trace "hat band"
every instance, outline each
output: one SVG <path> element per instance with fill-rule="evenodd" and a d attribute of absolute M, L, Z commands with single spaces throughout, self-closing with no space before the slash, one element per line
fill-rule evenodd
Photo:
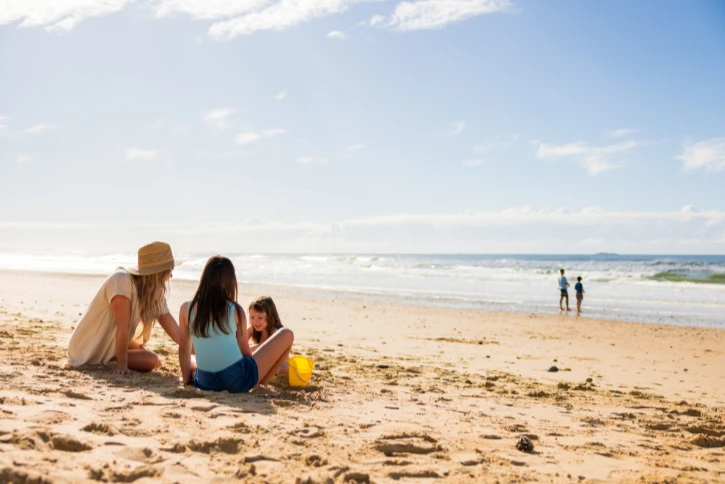
<path fill-rule="evenodd" d="M 149 265 L 157 265 L 165 262 L 172 261 L 173 263 L 173 255 L 170 249 L 168 249 L 155 253 L 139 255 L 138 258 L 138 263 L 139 267 Z"/>
<path fill-rule="evenodd" d="M 137 269 L 139 275 L 149 275 L 165 271 L 166 270 L 175 268 L 175 260 L 171 260 L 163 263 L 155 264 L 156 265 L 139 266 Z"/>

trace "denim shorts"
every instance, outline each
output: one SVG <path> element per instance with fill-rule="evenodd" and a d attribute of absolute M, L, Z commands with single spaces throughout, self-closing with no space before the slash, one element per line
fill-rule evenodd
<path fill-rule="evenodd" d="M 258 382 L 258 368 L 256 363 L 252 356 L 247 356 L 226 368 L 217 372 L 209 372 L 199 369 L 196 370 L 194 377 L 194 385 L 198 388 L 203 390 L 220 391 L 228 391 L 232 393 L 249 392 Z"/>

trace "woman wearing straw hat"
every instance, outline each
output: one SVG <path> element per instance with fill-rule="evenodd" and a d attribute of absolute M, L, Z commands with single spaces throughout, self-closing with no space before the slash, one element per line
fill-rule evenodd
<path fill-rule="evenodd" d="M 73 332 L 68 347 L 69 362 L 74 366 L 89 364 L 106 364 L 116 359 L 116 367 L 112 373 L 129 374 L 135 371 L 150 371 L 163 365 L 159 356 L 143 346 L 149 339 L 154 321 L 158 321 L 174 342 L 179 343 L 179 325 L 169 311 L 166 300 L 168 282 L 172 276 L 172 270 L 177 263 L 168 244 L 163 242 L 153 242 L 138 250 L 138 266 L 126 269 L 120 267 L 106 279 Z"/>

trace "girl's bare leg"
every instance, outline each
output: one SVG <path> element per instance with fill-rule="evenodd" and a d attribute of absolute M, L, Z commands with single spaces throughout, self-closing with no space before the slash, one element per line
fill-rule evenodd
<path fill-rule="evenodd" d="M 289 364 L 285 361 L 279 368 L 276 373 L 277 376 L 287 376 L 289 373 Z M 289 351 L 286 356 L 288 360 L 289 358 Z"/>
<path fill-rule="evenodd" d="M 163 364 L 162 360 L 157 354 L 142 347 L 128 350 L 128 356 L 127 365 L 129 369 L 137 371 L 145 372 L 160 368 Z"/>
<path fill-rule="evenodd" d="M 288 328 L 282 328 L 276 332 L 256 349 L 252 356 L 257 364 L 259 379 L 259 384 L 263 385 L 268 384 L 283 364 L 287 361 L 294 339 L 294 333 Z"/>

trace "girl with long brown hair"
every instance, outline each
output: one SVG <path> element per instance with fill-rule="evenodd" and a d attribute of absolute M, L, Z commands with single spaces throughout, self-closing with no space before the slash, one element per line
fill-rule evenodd
<path fill-rule="evenodd" d="M 282 323 L 275 304 L 271 297 L 267 296 L 260 296 L 249 304 L 248 308 L 250 321 L 249 332 L 253 344 L 251 348 L 254 353 L 261 343 L 263 343 L 278 330 L 284 327 Z M 277 371 L 277 375 L 286 375 L 289 371 L 288 363 L 284 362 Z"/>
<path fill-rule="evenodd" d="M 246 392 L 258 384 L 267 384 L 287 359 L 294 339 L 293 333 L 287 328 L 280 329 L 252 353 L 249 343 L 249 335 L 244 311 L 237 302 L 238 288 L 234 266 L 228 258 L 217 255 L 211 257 L 204 268 L 198 288 L 192 300 L 182 304 L 180 311 L 180 337 L 179 358 L 184 384 L 193 382 L 200 389 L 217 391 Z M 197 369 L 192 371 L 192 348 L 195 352 Z"/>
<path fill-rule="evenodd" d="M 250 321 L 250 337 L 255 346 L 264 342 L 279 329 L 283 327 L 282 323 L 275 304 L 271 297 L 267 296 L 261 296 L 250 303 L 248 308 Z"/>
<path fill-rule="evenodd" d="M 156 353 L 144 348 L 144 344 L 149 340 L 154 321 L 158 321 L 174 342 L 179 343 L 179 326 L 167 307 L 168 284 L 177 263 L 168 244 L 154 241 L 138 250 L 138 265 L 127 269 L 120 267 L 106 279 L 79 322 L 70 339 L 68 350 L 69 362 L 75 366 L 87 364 L 106 364 L 116 359 L 116 367 L 112 372 L 120 374 L 129 374 L 134 371 L 149 371 L 162 366 L 162 361 Z"/>

